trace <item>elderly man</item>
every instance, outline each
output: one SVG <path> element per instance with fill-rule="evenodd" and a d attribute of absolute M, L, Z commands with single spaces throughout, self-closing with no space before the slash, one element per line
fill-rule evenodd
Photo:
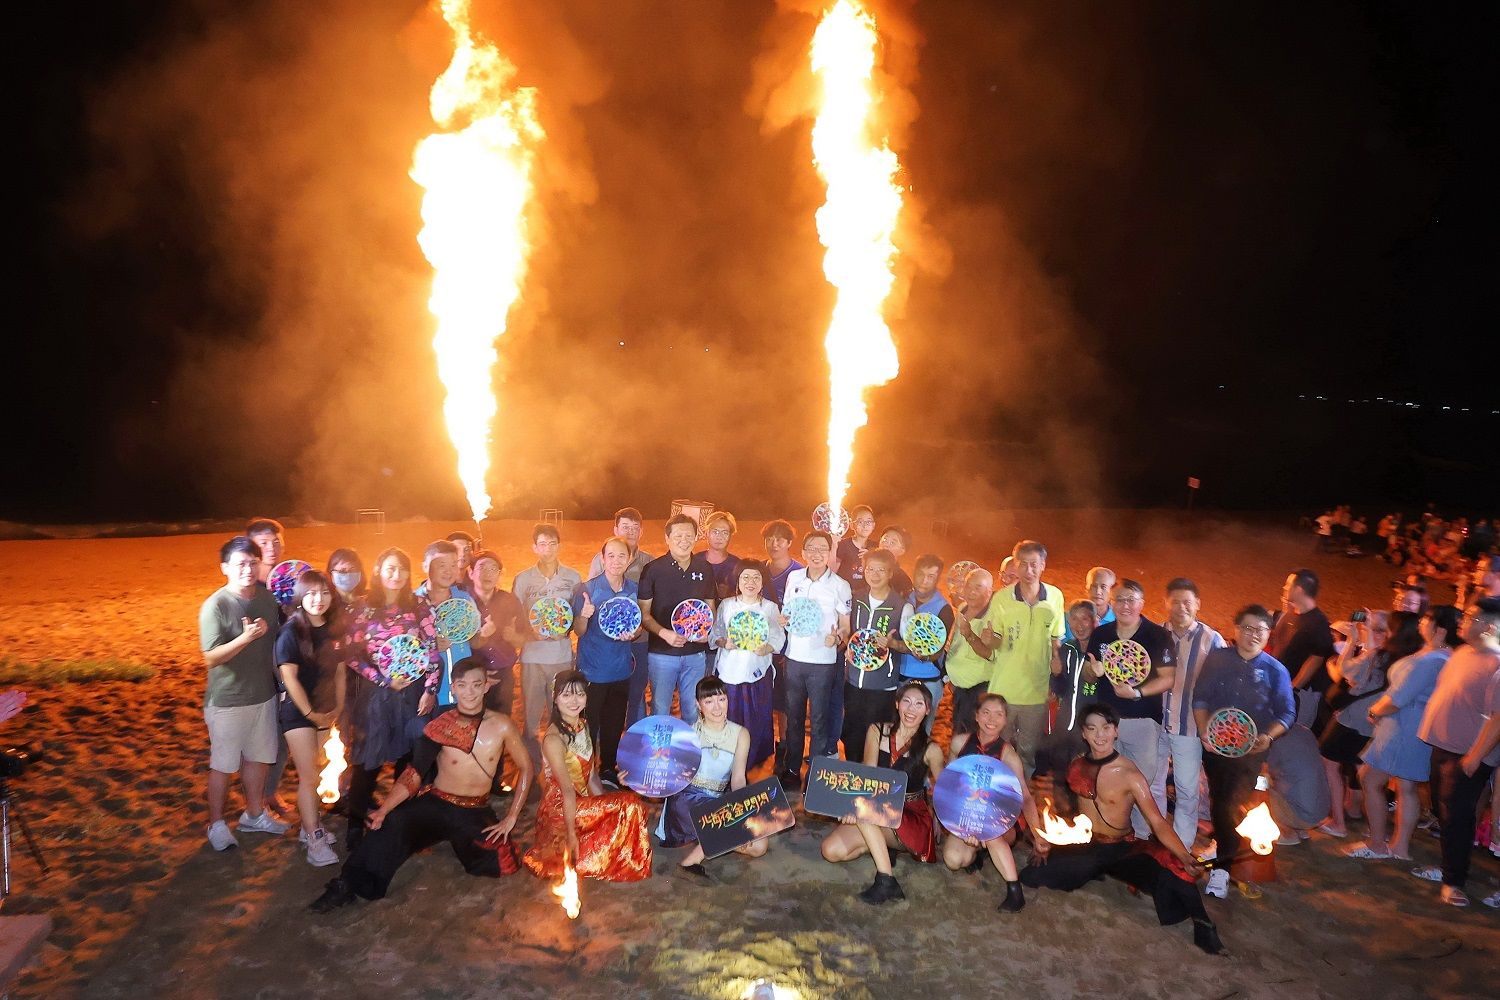
<path fill-rule="evenodd" d="M 1209 781 L 1212 817 L 1217 849 L 1206 891 L 1222 899 L 1227 897 L 1230 869 L 1237 858 L 1248 854 L 1248 842 L 1235 830 L 1250 808 L 1249 801 L 1272 743 L 1289 730 L 1295 721 L 1296 707 L 1287 668 L 1265 650 L 1271 627 L 1271 614 L 1261 605 L 1249 605 L 1235 616 L 1235 644 L 1214 650 L 1206 656 L 1194 689 L 1193 706 L 1196 724 L 1207 753 L 1203 757 L 1203 767 Z M 1225 757 L 1208 740 L 1207 725 L 1212 714 L 1228 706 L 1246 712 L 1256 725 L 1257 736 L 1249 752 L 1239 757 Z M 1260 894 L 1253 887 L 1241 886 L 1243 894 L 1252 897 Z"/>
<path fill-rule="evenodd" d="M 1002 643 L 998 649 L 987 690 L 1005 697 L 1009 703 L 1006 737 L 1016 746 L 1029 775 L 1036 767 L 1036 754 L 1046 722 L 1048 693 L 1052 671 L 1064 633 L 1065 605 L 1061 591 L 1042 582 L 1047 553 L 1042 543 L 1028 539 L 1015 544 L 1011 558 L 1018 582 L 996 592 L 995 601 Z"/>
<path fill-rule="evenodd" d="M 1102 566 L 1094 566 L 1085 575 L 1085 593 L 1095 608 L 1095 627 L 1114 621 L 1114 613 L 1111 602 L 1111 594 L 1117 580 L 1117 575 L 1112 569 Z M 1065 633 L 1065 638 L 1072 638 L 1070 627 Z"/>
<path fill-rule="evenodd" d="M 1163 695 L 1173 689 L 1176 676 L 1176 644 L 1167 629 L 1143 617 L 1144 591 L 1137 581 L 1125 579 L 1116 586 L 1113 603 L 1117 620 L 1095 629 L 1089 644 L 1086 674 L 1099 680 L 1096 697 L 1120 714 L 1119 735 L 1120 751 L 1135 763 L 1150 780 L 1158 771 L 1162 731 Z M 1134 685 L 1112 682 L 1105 676 L 1106 657 L 1121 654 L 1122 649 L 1147 658 L 1145 678 Z M 1151 834 L 1142 811 L 1136 810 L 1131 817 L 1136 837 L 1143 839 Z"/>
<path fill-rule="evenodd" d="M 955 734 L 971 732 L 974 728 L 974 715 L 980 698 L 988 689 L 995 652 L 1001 644 L 998 614 L 994 601 L 993 578 L 987 569 L 975 568 L 964 580 L 962 601 L 954 607 L 954 627 L 950 633 L 946 649 L 946 670 L 953 689 L 952 730 Z"/>
<path fill-rule="evenodd" d="M 631 557 L 625 573 L 627 579 L 638 584 L 643 570 L 653 557 L 639 546 L 643 517 L 636 507 L 625 507 L 616 511 L 614 517 L 614 535 L 626 541 Z M 631 726 L 645 716 L 645 697 L 648 679 L 648 652 L 649 638 L 644 634 L 632 644 L 632 671 L 630 682 L 625 726 Z M 602 551 L 593 555 L 586 578 L 593 579 L 603 572 Z"/>

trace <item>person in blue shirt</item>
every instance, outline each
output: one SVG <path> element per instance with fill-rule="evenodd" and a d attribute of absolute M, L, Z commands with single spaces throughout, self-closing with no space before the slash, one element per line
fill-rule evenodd
<path fill-rule="evenodd" d="M 612 536 L 601 548 L 602 572 L 577 586 L 571 601 L 574 613 L 573 631 L 577 634 L 577 667 L 589 680 L 585 713 L 590 729 L 590 736 L 599 753 L 598 759 L 600 782 L 616 788 L 620 786 L 616 765 L 617 749 L 625 726 L 630 697 L 630 686 L 634 662 L 632 643 L 640 634 L 639 627 L 631 634 L 618 638 L 609 637 L 596 625 L 595 616 L 599 608 L 612 599 L 622 597 L 635 601 L 638 597 L 638 584 L 626 576 L 633 554 L 626 539 Z"/>
<path fill-rule="evenodd" d="M 1264 651 L 1273 625 L 1270 612 L 1261 605 L 1249 605 L 1236 613 L 1234 644 L 1211 651 L 1205 656 L 1193 695 L 1193 708 L 1198 731 L 1206 749 L 1202 764 L 1209 783 L 1212 803 L 1211 814 L 1217 846 L 1206 891 L 1220 898 L 1226 898 L 1231 868 L 1237 858 L 1249 855 L 1249 842 L 1235 830 L 1251 807 L 1250 801 L 1272 742 L 1290 729 L 1297 715 L 1289 671 L 1282 663 Z M 1210 743 L 1208 725 L 1212 713 L 1228 706 L 1242 710 L 1254 721 L 1257 735 L 1248 753 L 1237 757 L 1225 757 Z M 1240 886 L 1245 895 L 1259 895 L 1252 887 Z"/>
<path fill-rule="evenodd" d="M 909 612 L 902 615 L 902 627 L 910 614 L 929 613 L 938 616 L 950 636 L 953 630 L 954 616 L 952 607 L 939 590 L 938 585 L 945 567 L 941 558 L 933 554 L 924 554 L 917 559 L 914 567 L 913 590 L 904 596 Z M 925 723 L 929 735 L 944 694 L 943 669 L 946 658 L 945 649 L 931 655 L 919 655 L 908 651 L 896 653 L 901 679 L 922 682 L 932 695 L 933 712 L 929 713 Z"/>
<path fill-rule="evenodd" d="M 471 594 L 461 585 L 460 552 L 456 544 L 445 539 L 432 542 L 424 549 L 423 568 L 427 578 L 414 592 L 415 596 L 425 597 L 434 609 L 449 600 L 457 599 L 476 604 Z M 470 640 L 450 641 L 438 636 L 437 645 L 442 658 L 442 673 L 437 693 L 437 708 L 451 707 L 456 702 L 451 687 L 451 673 L 453 664 L 472 655 L 473 651 Z M 430 718 L 425 717 L 412 723 L 417 727 L 413 734 L 413 739 Z"/>

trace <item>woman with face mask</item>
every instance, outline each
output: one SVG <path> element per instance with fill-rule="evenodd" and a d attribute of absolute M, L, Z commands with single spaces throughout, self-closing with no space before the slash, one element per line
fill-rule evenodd
<path fill-rule="evenodd" d="M 329 556 L 325 577 L 333 584 L 335 602 L 343 618 L 347 621 L 356 604 L 364 598 L 368 588 L 361 568 L 362 562 L 357 552 L 349 548 L 338 548 Z"/>

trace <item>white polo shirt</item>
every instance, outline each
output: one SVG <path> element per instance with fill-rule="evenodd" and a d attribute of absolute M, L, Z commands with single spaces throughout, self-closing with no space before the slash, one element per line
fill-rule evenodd
<path fill-rule="evenodd" d="M 790 659 L 805 663 L 837 663 L 838 647 L 827 644 L 826 639 L 836 626 L 839 616 L 850 614 L 852 600 L 850 584 L 837 574 L 825 567 L 823 575 L 816 580 L 809 579 L 807 568 L 795 569 L 787 578 L 783 605 L 797 597 L 809 597 L 816 601 L 822 610 L 822 620 L 818 631 L 810 637 L 801 637 L 788 633 L 786 655 Z"/>

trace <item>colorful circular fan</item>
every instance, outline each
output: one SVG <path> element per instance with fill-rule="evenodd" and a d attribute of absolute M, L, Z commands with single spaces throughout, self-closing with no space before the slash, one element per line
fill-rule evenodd
<path fill-rule="evenodd" d="M 1204 733 L 1205 741 L 1213 751 L 1222 756 L 1231 758 L 1242 757 L 1250 752 L 1258 736 L 1257 726 L 1249 714 L 1239 708 L 1225 707 L 1217 710 L 1208 719 Z"/>
<path fill-rule="evenodd" d="M 1113 683 L 1133 686 L 1140 685 L 1149 675 L 1152 667 L 1150 655 L 1143 646 L 1131 639 L 1117 639 L 1104 646 L 1102 651 L 1103 655 L 1105 676 Z"/>
<path fill-rule="evenodd" d="M 639 606 L 635 600 L 622 595 L 610 598 L 598 607 L 595 618 L 598 627 L 608 638 L 619 640 L 631 635 L 639 628 L 642 622 L 642 615 Z"/>
<path fill-rule="evenodd" d="M 431 666 L 427 648 L 417 636 L 407 633 L 391 636 L 378 647 L 374 655 L 375 664 L 390 678 L 403 677 L 414 680 L 424 676 Z"/>
<path fill-rule="evenodd" d="M 741 610 L 730 617 L 727 626 L 727 636 L 732 648 L 742 650 L 755 651 L 768 641 L 770 633 L 769 623 L 764 614 L 754 610 Z"/>
<path fill-rule="evenodd" d="M 815 509 L 812 516 L 812 525 L 817 530 L 829 532 L 836 539 L 842 538 L 848 532 L 849 524 L 848 512 L 825 501 L 819 504 Z"/>
<path fill-rule="evenodd" d="M 953 564 L 949 569 L 946 577 L 947 591 L 950 597 L 956 595 L 963 587 L 968 574 L 974 570 L 981 568 L 978 563 L 970 560 L 962 560 Z"/>
<path fill-rule="evenodd" d="M 312 568 L 307 562 L 293 559 L 278 563 L 268 575 L 267 585 L 273 596 L 281 607 L 291 608 L 295 598 L 295 586 L 301 575 Z"/>
<path fill-rule="evenodd" d="M 573 623 L 574 618 L 571 606 L 567 601 L 557 598 L 541 598 L 531 608 L 529 614 L 529 623 L 533 632 L 541 639 L 555 639 L 566 635 Z"/>
<path fill-rule="evenodd" d="M 873 629 L 862 629 L 856 631 L 850 636 L 847 647 L 847 655 L 850 665 L 861 671 L 872 671 L 885 665 L 889 657 L 889 650 L 880 646 L 877 641 L 880 633 Z"/>
<path fill-rule="evenodd" d="M 822 607 L 815 599 L 804 596 L 790 598 L 782 610 L 788 620 L 786 628 L 791 635 L 803 638 L 814 636 L 820 631 L 823 621 Z"/>
<path fill-rule="evenodd" d="M 675 632 L 692 642 L 702 642 L 708 638 L 712 629 L 713 619 L 712 609 L 705 600 L 690 598 L 679 603 L 672 613 L 671 626 Z"/>
<path fill-rule="evenodd" d="M 437 635 L 451 643 L 466 642 L 474 637 L 481 627 L 481 620 L 477 607 L 472 601 L 461 598 L 452 598 L 438 604 L 434 609 L 435 625 Z"/>
<path fill-rule="evenodd" d="M 932 656 L 941 651 L 947 642 L 948 634 L 946 626 L 938 615 L 926 612 L 919 612 L 910 617 L 902 628 L 902 640 L 913 653 L 924 656 Z"/>

